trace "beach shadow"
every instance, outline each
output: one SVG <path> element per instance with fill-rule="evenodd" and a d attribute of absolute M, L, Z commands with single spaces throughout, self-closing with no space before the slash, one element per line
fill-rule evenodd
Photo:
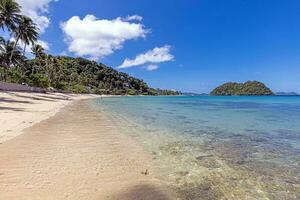
<path fill-rule="evenodd" d="M 49 99 L 54 100 L 71 100 L 71 98 L 63 96 L 59 97 L 60 96 L 54 97 L 43 95 L 37 95 L 40 97 Z"/>
<path fill-rule="evenodd" d="M 0 112 L 2 110 L 6 111 L 4 110 L 9 111 L 25 111 L 25 109 L 21 108 L 5 107 L 0 107 Z"/>
<path fill-rule="evenodd" d="M 46 98 L 42 98 L 34 97 L 26 96 L 18 94 L 15 94 L 13 95 L 19 97 L 33 100 L 37 100 L 46 101 L 55 102 L 55 100 L 50 99 Z"/>
<path fill-rule="evenodd" d="M 32 102 L 28 101 L 14 100 L 15 99 L 5 98 L 0 98 L 0 104 L 1 102 L 10 103 L 17 103 L 28 104 L 32 104 Z"/>
<path fill-rule="evenodd" d="M 135 186 L 134 187 L 126 191 L 127 192 L 120 193 L 116 195 L 112 195 L 109 199 L 116 200 L 171 200 L 175 199 L 169 196 L 171 195 L 169 195 L 160 188 L 150 185 L 146 184 L 143 184 Z"/>

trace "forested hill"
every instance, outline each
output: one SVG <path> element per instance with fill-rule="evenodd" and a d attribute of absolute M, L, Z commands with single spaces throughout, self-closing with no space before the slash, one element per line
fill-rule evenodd
<path fill-rule="evenodd" d="M 230 82 L 226 83 L 214 89 L 210 94 L 211 95 L 222 96 L 241 95 L 273 95 L 273 92 L 264 84 L 260 82 L 256 81 L 248 81 L 244 83 L 240 83 Z"/>
<path fill-rule="evenodd" d="M 50 88 L 78 93 L 114 94 L 117 95 L 177 95 L 180 93 L 175 91 L 155 89 L 151 88 L 142 80 L 132 77 L 125 73 L 119 72 L 101 63 L 99 63 L 82 58 L 75 58 L 63 56 L 54 56 L 43 54 L 34 59 L 28 61 L 19 68 L 13 68 L 8 71 L 5 79 L 9 82 L 22 83 L 27 83 L 28 85 L 46 88 Z"/>

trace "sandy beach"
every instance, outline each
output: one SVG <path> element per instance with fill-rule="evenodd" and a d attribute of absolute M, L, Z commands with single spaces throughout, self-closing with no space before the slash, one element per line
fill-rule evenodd
<path fill-rule="evenodd" d="M 163 185 L 157 176 L 155 165 L 152 161 L 151 156 L 144 152 L 143 148 L 132 139 L 124 134 L 120 133 L 110 118 L 102 113 L 94 111 L 84 100 L 72 101 L 76 99 L 89 98 L 85 96 L 65 95 L 60 94 L 52 95 L 36 94 L 2 93 L 1 98 L 1 140 L 6 142 L 0 143 L 0 199 L 82 199 L 123 199 L 127 200 L 142 199 L 174 199 L 171 193 Z"/>
<path fill-rule="evenodd" d="M 19 135 L 22 133 L 22 130 L 48 118 L 54 115 L 62 108 L 72 102 L 77 100 L 97 97 L 97 95 L 78 95 L 72 94 L 50 93 L 46 94 L 40 93 L 32 93 L 10 92 L 0 92 L 0 144 Z"/>

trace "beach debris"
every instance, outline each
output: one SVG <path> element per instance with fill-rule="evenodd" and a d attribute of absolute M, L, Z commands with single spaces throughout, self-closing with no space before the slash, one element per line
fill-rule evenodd
<path fill-rule="evenodd" d="M 196 157 L 197 160 L 201 160 L 206 158 L 213 157 L 213 155 L 203 155 Z"/>
<path fill-rule="evenodd" d="M 145 175 L 149 175 L 149 172 L 147 168 L 145 171 L 141 172 L 141 174 Z"/>
<path fill-rule="evenodd" d="M 189 175 L 189 171 L 180 171 L 176 173 L 181 176 L 185 176 Z"/>

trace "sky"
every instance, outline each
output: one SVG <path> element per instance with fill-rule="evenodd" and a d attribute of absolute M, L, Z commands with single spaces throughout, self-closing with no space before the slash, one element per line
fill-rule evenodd
<path fill-rule="evenodd" d="M 174 0 L 170 1 L 164 0 L 44 0 L 16 0 L 23 8 L 24 14 L 31 16 L 40 28 L 40 43 L 47 49 L 48 53 L 58 55 L 79 56 L 98 61 L 119 70 L 146 81 L 151 87 L 169 89 L 174 89 L 186 92 L 207 93 L 215 87 L 228 81 L 243 82 L 249 80 L 255 80 L 262 81 L 274 91 L 300 91 L 300 0 Z"/>

